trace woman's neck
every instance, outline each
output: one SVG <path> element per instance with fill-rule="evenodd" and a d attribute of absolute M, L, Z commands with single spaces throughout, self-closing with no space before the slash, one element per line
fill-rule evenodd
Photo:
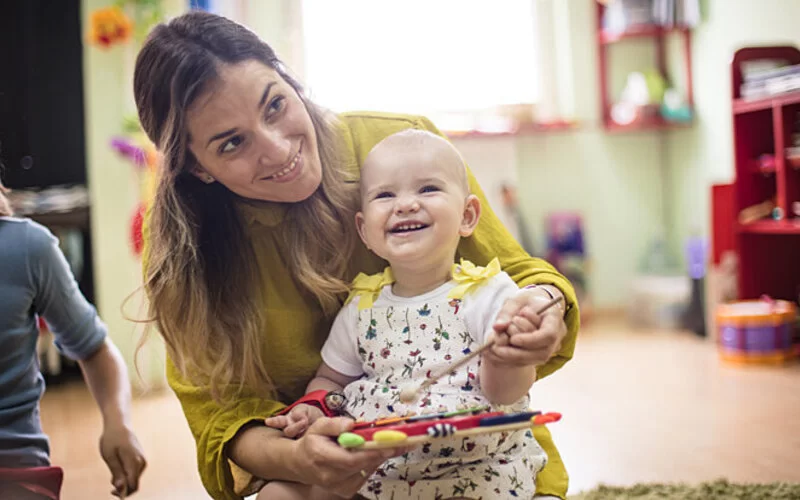
<path fill-rule="evenodd" d="M 392 273 L 395 280 L 392 290 L 395 295 L 403 297 L 414 297 L 431 291 L 437 288 L 451 279 L 451 271 L 453 263 L 452 258 L 451 260 L 432 263 L 422 266 L 405 266 L 401 264 L 392 264 Z"/>

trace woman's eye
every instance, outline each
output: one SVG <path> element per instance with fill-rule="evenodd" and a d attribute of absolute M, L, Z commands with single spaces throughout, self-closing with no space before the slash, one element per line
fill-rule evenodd
<path fill-rule="evenodd" d="M 241 145 L 244 139 L 240 136 L 234 136 L 221 145 L 219 149 L 220 153 L 228 153 L 233 151 Z"/>
<path fill-rule="evenodd" d="M 378 193 L 375 197 L 375 199 L 388 198 L 392 197 L 394 195 L 390 192 L 386 191 Z"/>
<path fill-rule="evenodd" d="M 269 102 L 266 109 L 266 113 L 267 117 L 269 117 L 281 111 L 285 106 L 285 98 L 282 96 L 277 96 Z"/>
<path fill-rule="evenodd" d="M 437 192 L 441 190 L 436 186 L 432 185 L 431 185 L 425 185 L 427 186 L 423 186 L 420 190 L 420 193 L 426 193 Z"/>

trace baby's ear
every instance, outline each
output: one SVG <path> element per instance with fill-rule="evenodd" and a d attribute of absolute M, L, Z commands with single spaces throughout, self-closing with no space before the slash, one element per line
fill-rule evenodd
<path fill-rule="evenodd" d="M 462 218 L 462 222 L 459 231 L 460 236 L 465 237 L 470 236 L 474 231 L 479 221 L 481 210 L 481 206 L 480 201 L 476 195 L 470 194 L 466 199 L 464 211 Z"/>
<path fill-rule="evenodd" d="M 368 242 L 366 237 L 365 228 L 364 230 L 365 219 L 363 213 L 359 211 L 355 215 L 355 221 L 357 230 L 360 237 L 362 241 L 367 248 L 371 250 Z"/>

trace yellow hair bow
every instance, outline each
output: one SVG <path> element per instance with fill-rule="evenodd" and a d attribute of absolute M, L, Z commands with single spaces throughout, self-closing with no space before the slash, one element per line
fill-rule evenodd
<path fill-rule="evenodd" d="M 480 285 L 487 280 L 501 272 L 499 260 L 495 258 L 485 267 L 476 266 L 473 263 L 462 258 L 460 264 L 453 264 L 452 271 L 452 277 L 454 281 L 458 282 L 458 285 L 449 292 L 448 298 L 453 298 L 462 299 L 469 289 L 476 285 Z"/>
<path fill-rule="evenodd" d="M 359 310 L 371 308 L 378 297 L 382 289 L 387 285 L 393 284 L 395 280 L 390 268 L 388 266 L 382 274 L 367 275 L 363 273 L 359 273 L 353 281 L 351 291 L 345 303 L 346 305 L 356 297 L 360 297 L 358 305 Z"/>

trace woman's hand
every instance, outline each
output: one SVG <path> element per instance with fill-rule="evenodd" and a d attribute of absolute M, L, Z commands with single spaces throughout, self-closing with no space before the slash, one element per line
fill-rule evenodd
<path fill-rule="evenodd" d="M 344 498 L 349 498 L 355 495 L 371 474 L 387 459 L 407 453 L 408 449 L 402 448 L 379 450 L 348 450 L 341 447 L 332 439 L 352 428 L 354 421 L 344 417 L 329 418 L 324 417 L 318 419 L 311 425 L 303 436 L 296 441 L 296 451 L 293 457 L 297 475 L 302 478 L 304 483 L 320 486 L 333 493 Z"/>
<path fill-rule="evenodd" d="M 517 295 L 507 300 L 498 315 L 494 325 L 495 335 L 495 344 L 491 350 L 493 356 L 513 366 L 541 365 L 547 362 L 559 349 L 568 332 L 564 317 L 563 296 L 561 303 L 551 307 L 540 315 L 535 313 L 551 300 L 549 296 L 535 289 L 522 289 Z M 561 294 L 554 288 L 547 288 L 557 293 Z"/>

